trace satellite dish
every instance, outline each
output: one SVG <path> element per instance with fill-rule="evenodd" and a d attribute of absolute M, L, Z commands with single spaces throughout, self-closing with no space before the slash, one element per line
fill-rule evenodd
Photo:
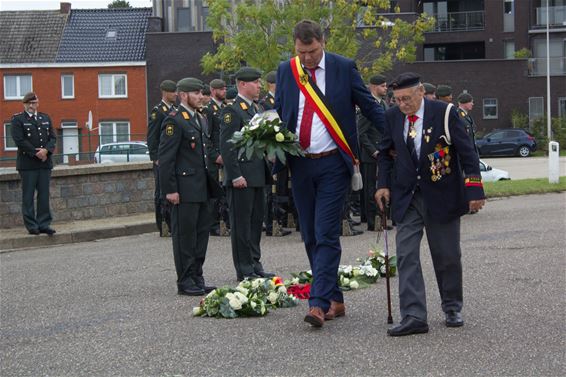
<path fill-rule="evenodd" d="M 92 115 L 92 111 L 89 111 L 88 115 L 88 119 L 86 125 L 89 131 L 92 131 L 92 126 L 93 120 Z"/>

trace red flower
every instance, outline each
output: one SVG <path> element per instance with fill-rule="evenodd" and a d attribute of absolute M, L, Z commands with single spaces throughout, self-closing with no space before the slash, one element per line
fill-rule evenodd
<path fill-rule="evenodd" d="M 275 286 L 283 286 L 284 284 L 283 279 L 281 277 L 275 276 L 277 277 L 273 277 L 272 280 L 274 282 Z"/>
<path fill-rule="evenodd" d="M 287 288 L 287 293 L 296 297 L 304 300 L 309 299 L 310 295 L 310 289 L 311 285 L 308 283 L 304 284 L 296 284 L 292 285 Z"/>

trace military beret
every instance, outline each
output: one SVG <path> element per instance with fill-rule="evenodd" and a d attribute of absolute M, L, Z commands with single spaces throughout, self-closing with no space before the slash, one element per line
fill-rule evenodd
<path fill-rule="evenodd" d="M 176 87 L 178 91 L 186 92 L 190 92 L 197 91 L 204 89 L 204 85 L 202 81 L 198 79 L 194 78 L 184 78 L 177 82 Z"/>
<path fill-rule="evenodd" d="M 446 97 L 451 95 L 452 93 L 452 89 L 450 86 L 446 85 L 438 85 L 436 92 L 437 97 Z"/>
<path fill-rule="evenodd" d="M 226 82 L 220 79 L 213 79 L 210 83 L 210 88 L 217 89 L 221 89 L 227 87 Z"/>
<path fill-rule="evenodd" d="M 405 72 L 397 76 L 388 86 L 394 90 L 407 88 L 417 86 L 420 82 L 420 77 L 418 74 L 411 72 Z"/>
<path fill-rule="evenodd" d="M 175 92 L 176 90 L 176 84 L 174 81 L 170 80 L 165 80 L 160 83 L 160 88 L 162 91 L 171 92 Z"/>
<path fill-rule="evenodd" d="M 430 83 L 423 83 L 424 88 L 425 90 L 425 94 L 435 94 L 436 90 L 436 86 Z"/>
<path fill-rule="evenodd" d="M 239 81 L 249 82 L 254 81 L 260 78 L 261 76 L 261 72 L 257 69 L 250 67 L 243 67 L 235 73 L 235 79 Z"/>
<path fill-rule="evenodd" d="M 22 100 L 23 103 L 28 103 L 34 101 L 38 101 L 38 98 L 34 92 L 29 92 L 25 94 Z"/>
<path fill-rule="evenodd" d="M 375 75 L 370 78 L 370 84 L 376 85 L 380 85 L 386 82 L 386 77 L 383 75 L 377 74 L 379 75 Z"/>
<path fill-rule="evenodd" d="M 226 93 L 226 99 L 232 99 L 236 98 L 236 97 L 238 93 L 236 88 L 232 87 L 228 89 Z"/>
<path fill-rule="evenodd" d="M 205 95 L 211 95 L 211 93 L 210 86 L 205 84 L 204 85 L 204 89 L 203 87 L 202 94 Z"/>
<path fill-rule="evenodd" d="M 265 80 L 269 83 L 274 84 L 276 83 L 276 71 L 271 71 L 265 76 Z"/>
<path fill-rule="evenodd" d="M 458 97 L 458 103 L 465 104 L 473 101 L 473 96 L 468 93 L 462 92 Z"/>

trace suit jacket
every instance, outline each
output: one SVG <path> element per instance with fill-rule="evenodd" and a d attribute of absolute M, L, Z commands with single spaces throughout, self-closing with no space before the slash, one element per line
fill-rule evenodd
<path fill-rule="evenodd" d="M 359 157 L 358 139 L 355 104 L 359 107 L 362 114 L 364 114 L 379 131 L 383 131 L 384 125 L 384 112 L 371 95 L 360 76 L 354 61 L 336 54 L 325 52 L 325 63 L 326 77 L 325 96 L 334 116 L 354 154 Z M 280 64 L 277 71 L 277 83 L 275 103 L 275 108 L 283 121 L 291 132 L 296 132 L 299 102 L 299 88 L 292 73 L 289 61 L 285 61 Z M 340 149 L 341 155 L 352 174 L 353 166 L 352 159 L 345 152 Z M 275 170 L 280 171 L 282 166 L 278 161 Z"/>
<path fill-rule="evenodd" d="M 360 149 L 360 161 L 363 163 L 373 163 L 377 164 L 377 156 L 373 157 L 376 151 L 377 153 L 379 141 L 381 140 L 381 134 L 376 127 L 373 126 L 370 120 L 361 114 L 358 114 L 358 129 Z M 387 104 L 383 100 L 380 102 L 376 101 L 380 107 L 381 106 L 384 111 L 388 108 Z"/>
<path fill-rule="evenodd" d="M 221 108 L 217 105 L 215 101 L 211 99 L 207 107 L 203 108 L 203 112 L 206 116 L 208 123 L 208 136 L 209 140 L 207 146 L 207 150 L 209 161 L 209 168 L 212 168 L 214 163 L 220 154 L 220 124 L 221 120 L 220 116 L 221 112 Z"/>
<path fill-rule="evenodd" d="M 220 149 L 224 164 L 224 185 L 227 187 L 232 187 L 232 180 L 242 176 L 246 179 L 248 187 L 262 187 L 269 183 L 270 176 L 265 158 L 259 159 L 253 156 L 249 161 L 244 154 L 238 159 L 238 151 L 229 140 L 236 131 L 240 131 L 244 124 L 248 123 L 256 112 L 260 112 L 260 109 L 254 110 L 255 103 L 249 105 L 238 95 L 233 104 L 224 107 L 222 111 L 220 131 Z"/>
<path fill-rule="evenodd" d="M 16 166 L 17 170 L 46 169 L 53 169 L 52 155 L 55 149 L 56 141 L 56 136 L 50 118 L 46 113 L 37 112 L 37 119 L 35 120 L 26 112 L 22 112 L 14 115 L 11 120 L 12 130 L 12 137 L 18 148 Z M 47 160 L 44 162 L 34 155 L 37 153 L 36 148 L 44 148 L 48 150 Z"/>
<path fill-rule="evenodd" d="M 404 139 L 404 126 L 405 116 L 398 107 L 390 108 L 386 113 L 386 126 L 382 141 L 379 146 L 378 165 L 378 188 L 389 188 L 391 192 L 392 218 L 397 222 L 402 220 L 418 184 L 424 198 L 429 216 L 435 221 L 446 222 L 468 213 L 469 201 L 483 199 L 484 193 L 481 185 L 465 184 L 462 169 L 468 178 L 481 181 L 478 157 L 456 110 L 452 108 L 449 118 L 449 129 L 452 143 L 448 152 L 451 157 L 448 162 L 449 173 L 444 174 L 440 179 L 433 180 L 429 155 L 433 154 L 437 146 L 446 146 L 442 137 L 445 133 L 444 128 L 444 115 L 447 104 L 441 101 L 430 101 L 425 99 L 422 140 L 418 167 L 414 165 Z M 396 158 L 391 157 L 389 150 L 396 150 Z"/>
<path fill-rule="evenodd" d="M 274 109 L 275 102 L 275 98 L 270 94 L 272 93 L 268 93 L 260 102 L 260 104 L 265 111 Z"/>
<path fill-rule="evenodd" d="M 154 106 L 151 112 L 148 122 L 147 137 L 147 142 L 151 161 L 155 161 L 158 160 L 158 151 L 160 140 L 161 130 L 161 126 L 163 121 L 167 116 L 171 110 L 175 110 L 173 105 L 170 109 L 166 104 L 162 100 L 160 103 Z"/>

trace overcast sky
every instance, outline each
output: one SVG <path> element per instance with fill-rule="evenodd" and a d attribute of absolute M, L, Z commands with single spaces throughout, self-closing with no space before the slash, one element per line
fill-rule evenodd
<path fill-rule="evenodd" d="M 111 0 L 0 0 L 0 11 L 15 10 L 35 10 L 60 9 L 60 2 L 70 2 L 72 5 L 71 9 L 88 8 L 107 8 L 107 5 L 113 1 Z M 152 7 L 152 0 L 127 0 L 132 7 Z"/>

